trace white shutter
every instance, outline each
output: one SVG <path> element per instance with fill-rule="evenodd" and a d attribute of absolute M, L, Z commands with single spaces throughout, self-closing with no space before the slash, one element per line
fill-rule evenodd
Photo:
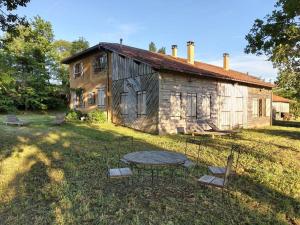
<path fill-rule="evenodd" d="M 172 93 L 170 99 L 170 112 L 173 117 L 180 117 L 181 113 L 181 93 Z"/>
<path fill-rule="evenodd" d="M 270 99 L 266 99 L 266 116 L 271 116 L 271 100 Z"/>
<path fill-rule="evenodd" d="M 98 90 L 98 106 L 103 106 L 101 107 L 105 106 L 105 88 L 101 88 L 99 89 Z"/>
<path fill-rule="evenodd" d="M 81 71 L 81 76 L 83 76 L 84 72 L 84 67 L 82 62 L 80 63 Z"/>
<path fill-rule="evenodd" d="M 257 98 L 253 98 L 252 107 L 252 113 L 253 117 L 257 117 L 258 115 L 258 99 Z"/>

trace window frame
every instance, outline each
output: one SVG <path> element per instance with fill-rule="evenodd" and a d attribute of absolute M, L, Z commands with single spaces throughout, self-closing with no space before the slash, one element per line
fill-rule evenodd
<path fill-rule="evenodd" d="M 73 66 L 73 75 L 74 79 L 81 77 L 83 74 L 84 69 L 83 62 L 76 62 Z M 77 64 L 79 66 L 80 70 L 78 71 L 76 71 Z"/>
<path fill-rule="evenodd" d="M 91 105 L 95 105 L 96 103 L 96 96 L 95 92 L 89 92 L 88 95 L 88 104 Z M 92 102 L 91 100 L 92 98 Z"/>
<path fill-rule="evenodd" d="M 97 105 L 99 108 L 106 107 L 106 100 L 105 102 L 106 98 L 106 89 L 105 87 L 101 87 L 97 89 L 97 94 L 98 100 Z M 100 92 L 103 92 L 103 98 L 100 102 Z"/>
<path fill-rule="evenodd" d="M 108 67 L 108 57 L 107 53 L 102 53 L 104 54 L 98 55 L 95 57 L 94 56 L 93 69 L 94 74 L 101 73 L 99 72 L 107 71 Z"/>
<path fill-rule="evenodd" d="M 147 105 L 146 100 L 147 102 L 147 92 L 145 91 L 137 91 L 137 117 L 139 117 L 146 116 L 147 114 Z M 142 103 L 140 103 L 139 98 L 140 100 L 139 96 L 141 96 L 142 100 Z"/>

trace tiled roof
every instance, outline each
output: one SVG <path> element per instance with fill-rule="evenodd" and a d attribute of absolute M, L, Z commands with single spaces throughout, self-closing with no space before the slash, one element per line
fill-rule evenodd
<path fill-rule="evenodd" d="M 283 97 L 279 96 L 273 94 L 272 101 L 275 102 L 280 102 L 287 103 L 291 102 L 291 100 Z"/>
<path fill-rule="evenodd" d="M 171 56 L 158 53 L 154 53 L 149 51 L 128 46 L 114 43 L 106 43 L 102 42 L 97 45 L 90 48 L 82 52 L 76 54 L 68 58 L 63 60 L 62 62 L 67 64 L 85 55 L 97 50 L 100 47 L 123 55 L 148 64 L 155 69 L 158 70 L 174 71 L 179 72 L 197 75 L 205 77 L 209 77 L 217 79 L 228 80 L 244 83 L 265 87 L 272 88 L 274 85 L 270 83 L 263 81 L 256 77 L 243 73 L 232 70 L 225 70 L 221 67 L 216 66 L 200 62 L 195 61 L 193 65 L 186 62 L 186 60 L 182 58 L 175 58 Z"/>

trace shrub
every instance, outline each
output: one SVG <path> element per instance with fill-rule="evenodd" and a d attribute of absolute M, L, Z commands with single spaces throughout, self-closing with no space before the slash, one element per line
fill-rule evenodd
<path fill-rule="evenodd" d="M 102 123 L 106 122 L 107 118 L 106 120 L 106 116 L 105 112 L 101 111 L 97 109 L 88 113 L 88 121 L 92 123 Z"/>
<path fill-rule="evenodd" d="M 71 110 L 67 113 L 66 118 L 66 120 L 70 121 L 79 120 L 83 115 L 83 113 L 77 110 Z"/>

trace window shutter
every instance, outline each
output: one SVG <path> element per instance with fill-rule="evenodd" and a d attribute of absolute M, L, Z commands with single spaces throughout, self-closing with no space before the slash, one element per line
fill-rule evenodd
<path fill-rule="evenodd" d="M 271 113 L 271 103 L 270 99 L 266 99 L 266 116 L 272 116 L 270 115 Z"/>
<path fill-rule="evenodd" d="M 209 119 L 210 117 L 211 111 L 211 107 L 210 96 L 204 96 L 202 100 L 202 109 L 203 115 L 201 116 L 205 119 Z"/>
<path fill-rule="evenodd" d="M 76 64 L 74 64 L 73 67 L 73 78 L 77 77 L 75 76 L 76 68 Z"/>
<path fill-rule="evenodd" d="M 252 113 L 253 117 L 257 117 L 258 115 L 258 99 L 254 98 L 253 97 L 252 104 Z"/>
<path fill-rule="evenodd" d="M 84 69 L 82 61 L 80 64 L 81 70 L 81 75 L 82 77 L 84 73 Z"/>

